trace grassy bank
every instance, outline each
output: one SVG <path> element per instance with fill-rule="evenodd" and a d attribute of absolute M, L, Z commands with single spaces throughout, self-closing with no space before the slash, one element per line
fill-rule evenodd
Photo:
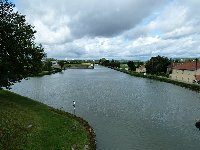
<path fill-rule="evenodd" d="M 91 63 L 83 63 L 79 64 L 67 64 L 64 66 L 65 68 L 74 69 L 93 69 L 91 67 Z"/>
<path fill-rule="evenodd" d="M 62 69 L 57 69 L 55 70 L 55 69 L 51 71 L 43 71 L 42 72 L 36 75 L 37 77 L 41 77 L 45 75 L 51 75 L 51 74 L 54 74 L 62 71 Z M 34 76 L 35 76 L 35 75 Z"/>
<path fill-rule="evenodd" d="M 143 73 L 139 73 L 131 71 L 127 71 L 129 70 L 115 68 L 115 70 L 131 75 L 131 76 L 140 77 L 152 79 L 164 82 L 170 83 L 183 87 L 190 89 L 194 91 L 200 92 L 200 86 L 198 85 L 192 84 L 181 82 L 174 80 L 172 80 L 166 77 L 164 77 L 153 75 L 144 75 Z"/>
<path fill-rule="evenodd" d="M 68 113 L 58 110 L 52 108 L 38 102 L 34 101 L 30 99 L 4 90 L 0 90 L 0 149 L 4 150 L 5 149 L 64 149 L 71 150 L 73 146 L 77 150 L 77 149 L 82 150 L 86 145 L 92 150 L 96 149 L 95 138 L 94 140 L 95 135 L 93 130 L 86 121 L 80 118 L 74 116 Z"/>

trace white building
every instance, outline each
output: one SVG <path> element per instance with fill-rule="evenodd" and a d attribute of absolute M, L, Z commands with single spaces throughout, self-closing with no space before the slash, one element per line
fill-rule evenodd
<path fill-rule="evenodd" d="M 52 68 L 56 69 L 60 69 L 61 68 L 59 64 L 58 65 L 58 61 L 51 61 L 52 65 Z"/>
<path fill-rule="evenodd" d="M 141 73 L 146 73 L 146 69 L 144 65 L 139 66 L 141 67 L 136 68 L 136 72 Z"/>

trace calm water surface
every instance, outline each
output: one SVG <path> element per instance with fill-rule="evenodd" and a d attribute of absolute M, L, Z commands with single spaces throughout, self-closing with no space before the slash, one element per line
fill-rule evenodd
<path fill-rule="evenodd" d="M 20 83 L 14 85 L 12 91 L 39 101 L 55 108 L 61 108 L 66 111 L 73 113 L 72 101 L 76 100 L 76 114 L 87 120 L 95 129 L 97 136 L 97 146 L 98 150 L 182 150 L 200 150 L 200 131 L 194 127 L 195 118 L 200 118 L 200 94 L 171 84 L 141 78 L 137 78 L 106 68 L 98 66 L 93 70 L 66 70 L 65 72 L 47 76 L 35 78 L 30 78 L 30 80 L 24 80 Z"/>

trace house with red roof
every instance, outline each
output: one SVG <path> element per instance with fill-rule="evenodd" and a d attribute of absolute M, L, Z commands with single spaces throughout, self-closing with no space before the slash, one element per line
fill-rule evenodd
<path fill-rule="evenodd" d="M 170 75 L 171 79 L 180 81 L 185 82 L 192 83 L 196 82 L 199 83 L 200 81 L 200 62 L 192 61 L 194 62 L 187 62 L 181 63 L 173 67 L 172 68 L 172 74 Z"/>

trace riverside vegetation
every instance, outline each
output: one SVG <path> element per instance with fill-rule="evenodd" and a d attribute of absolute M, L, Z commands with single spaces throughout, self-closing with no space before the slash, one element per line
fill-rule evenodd
<path fill-rule="evenodd" d="M 181 82 L 167 78 L 167 77 L 152 75 L 149 74 L 145 75 L 142 73 L 138 73 L 133 71 L 125 70 L 126 69 L 112 68 L 115 70 L 131 75 L 131 76 L 140 77 L 151 79 L 157 80 L 163 82 L 165 82 L 177 85 L 183 87 L 190 89 L 194 91 L 200 92 L 200 86 L 195 84 L 190 84 L 182 82 Z"/>
<path fill-rule="evenodd" d="M 58 110 L 54 109 L 43 104 L 22 96 L 4 90 L 0 90 L 0 112 L 1 116 L 0 123 L 0 149 L 4 150 L 5 149 L 64 149 L 71 150 L 73 146 L 77 150 L 83 150 L 84 147 L 88 147 L 88 149 L 92 150 L 96 149 L 95 134 L 93 130 L 86 121 L 80 118 L 65 112 Z"/>
<path fill-rule="evenodd" d="M 200 86 L 196 84 L 194 84 L 186 83 L 170 79 L 169 77 L 169 73 L 171 72 L 167 72 L 167 69 L 170 64 L 171 64 L 172 60 L 167 58 L 168 57 L 161 56 L 157 55 L 159 56 L 153 57 L 145 63 L 147 74 L 144 75 L 144 73 L 138 73 L 135 71 L 137 66 L 138 68 L 140 65 L 144 65 L 144 63 L 142 62 L 136 62 L 130 61 L 122 63 L 119 62 L 115 60 L 112 60 L 110 61 L 103 58 L 99 60 L 99 64 L 113 69 L 130 75 L 132 76 L 139 77 L 147 78 L 156 80 L 173 84 L 190 89 L 194 91 L 200 92 Z"/>

